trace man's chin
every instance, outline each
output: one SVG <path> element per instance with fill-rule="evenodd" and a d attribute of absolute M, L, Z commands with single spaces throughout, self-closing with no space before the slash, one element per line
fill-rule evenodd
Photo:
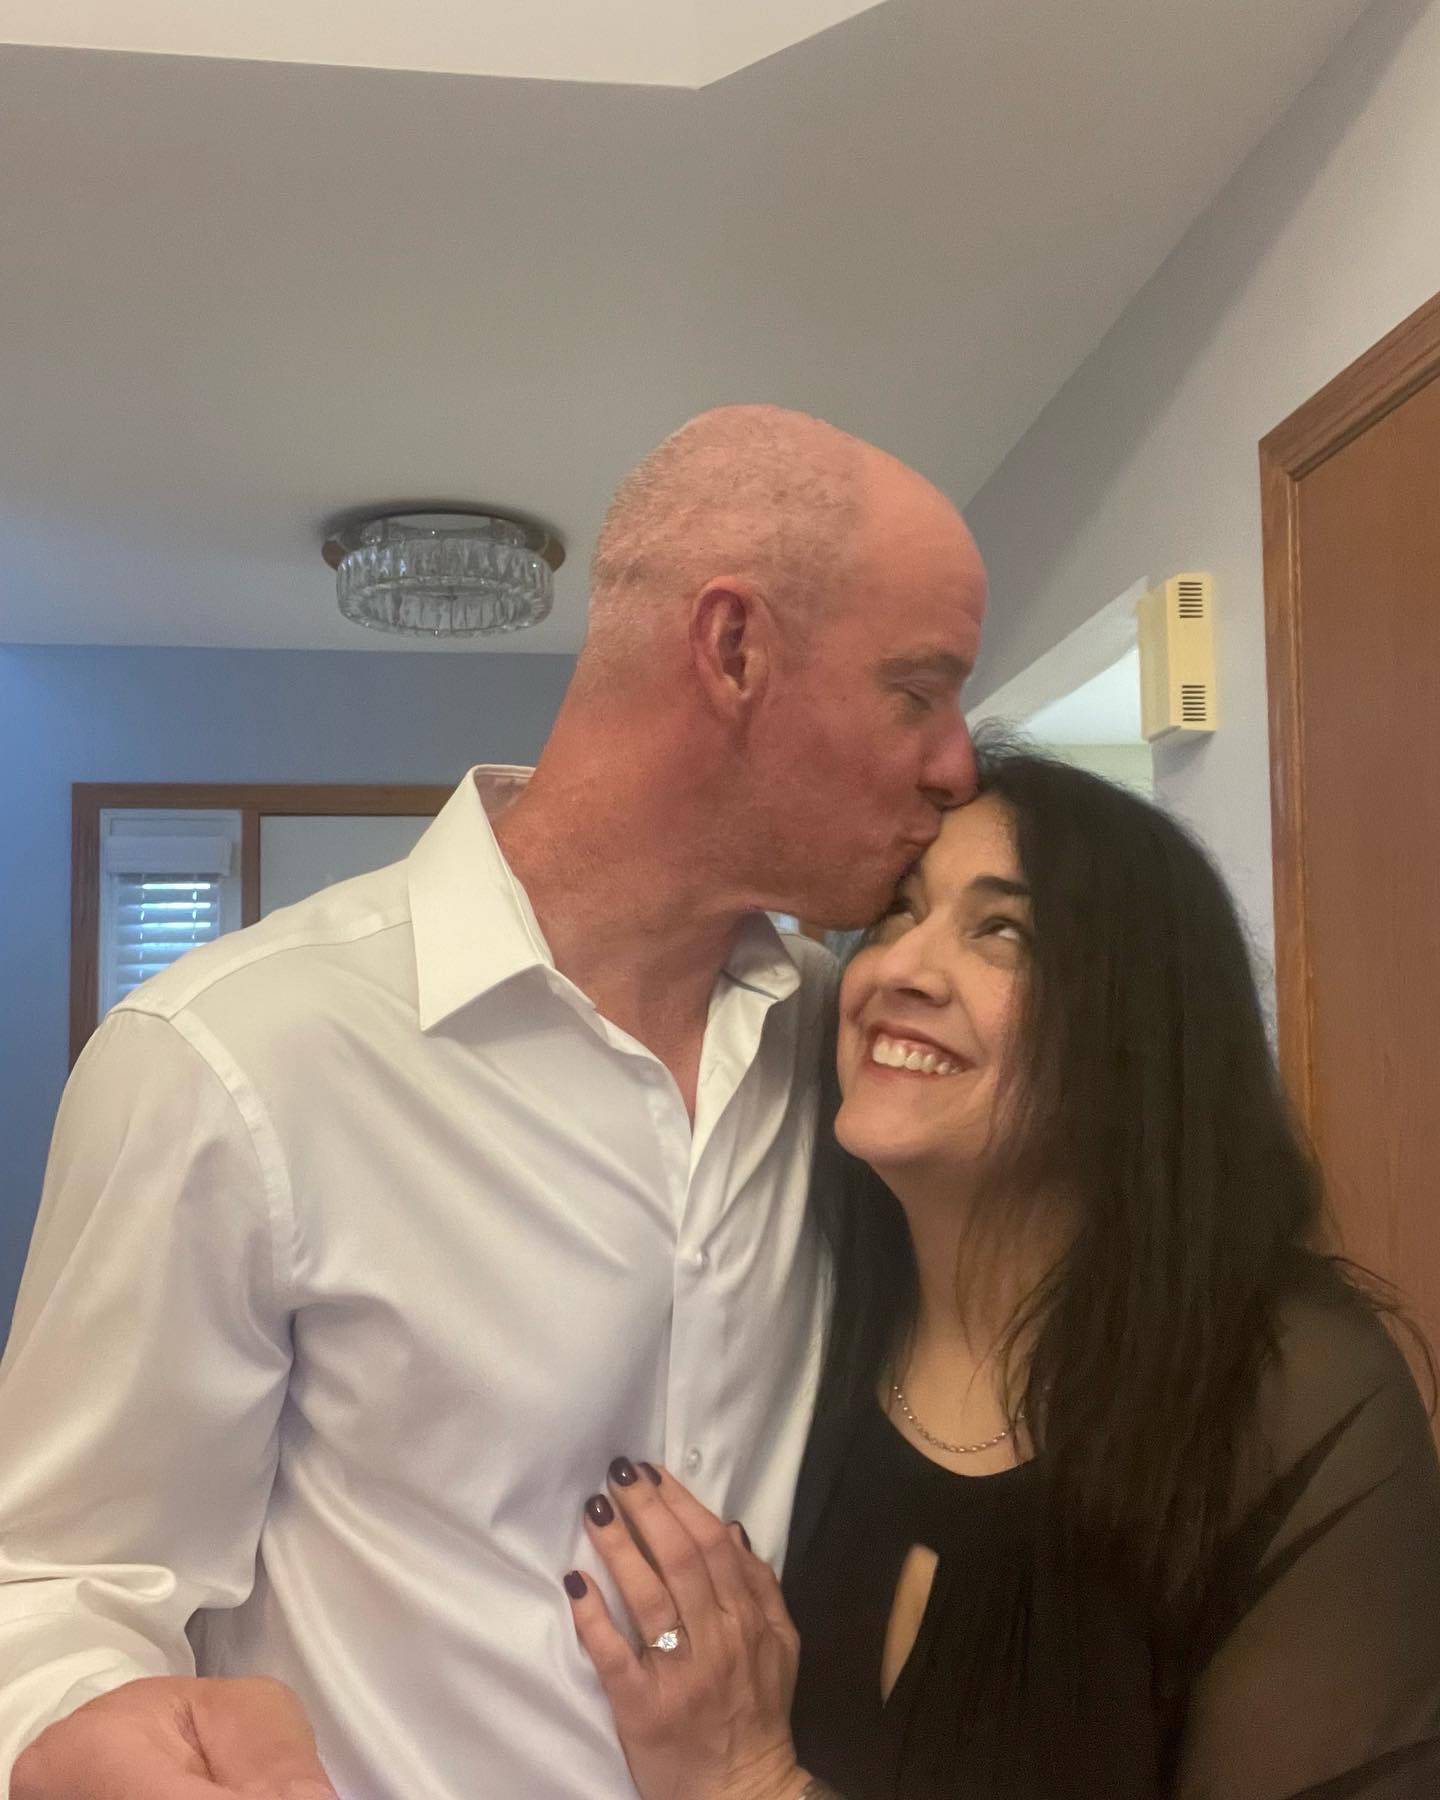
<path fill-rule="evenodd" d="M 868 929 L 881 917 L 890 903 L 894 890 L 893 886 L 888 886 L 881 895 L 873 899 L 843 907 L 802 909 L 795 914 L 806 927 L 826 932 L 847 933 Z"/>
<path fill-rule="evenodd" d="M 857 858 L 857 866 L 877 871 L 873 880 L 862 885 L 857 880 L 854 866 L 847 871 L 845 879 L 787 905 L 777 905 L 771 909 L 792 915 L 808 927 L 825 931 L 850 932 L 868 928 L 881 917 L 889 906 L 901 879 L 923 852 L 916 846 L 904 853 L 905 861 L 893 856 L 888 867 L 875 857 Z"/>
<path fill-rule="evenodd" d="M 798 915 L 807 923 L 829 931 L 848 932 L 870 928 L 885 912 L 892 902 L 903 869 L 892 877 L 886 876 L 863 888 L 853 888 L 842 895 L 833 893 L 823 903 L 817 898 L 808 909 L 800 911 Z"/>

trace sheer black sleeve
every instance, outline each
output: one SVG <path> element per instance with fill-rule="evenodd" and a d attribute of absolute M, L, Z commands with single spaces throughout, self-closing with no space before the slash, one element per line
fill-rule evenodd
<path fill-rule="evenodd" d="M 1433 1800 L 1440 1796 L 1440 1470 L 1424 1405 L 1406 1363 L 1386 1329 L 1357 1301 L 1298 1301 L 1287 1310 L 1277 1362 L 1263 1389 L 1255 1456 L 1242 1517 L 1220 1559 L 1197 1641 L 1174 1790 L 1179 1800 Z"/>

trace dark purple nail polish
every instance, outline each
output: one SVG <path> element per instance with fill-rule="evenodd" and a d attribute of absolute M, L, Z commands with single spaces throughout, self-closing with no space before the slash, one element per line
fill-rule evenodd
<path fill-rule="evenodd" d="M 629 1459 L 623 1456 L 615 1459 L 611 1464 L 609 1470 L 609 1479 L 618 1486 L 625 1487 L 633 1485 L 637 1479 L 637 1471 Z"/>
<path fill-rule="evenodd" d="M 730 1522 L 738 1532 L 746 1551 L 752 1551 L 751 1541 L 742 1521 L 737 1519 Z"/>
<path fill-rule="evenodd" d="M 595 1494 L 588 1499 L 585 1506 L 585 1511 L 592 1523 L 599 1527 L 609 1526 L 614 1520 L 614 1510 L 608 1498 L 600 1494 Z"/>
<path fill-rule="evenodd" d="M 639 1465 L 640 1469 L 651 1483 L 657 1486 L 660 1485 L 661 1479 L 659 1472 L 649 1461 L 642 1461 Z"/>
<path fill-rule="evenodd" d="M 564 1576 L 563 1583 L 567 1594 L 573 1599 L 578 1601 L 584 1597 L 587 1591 L 587 1586 L 584 1576 L 577 1571 L 571 1571 Z"/>

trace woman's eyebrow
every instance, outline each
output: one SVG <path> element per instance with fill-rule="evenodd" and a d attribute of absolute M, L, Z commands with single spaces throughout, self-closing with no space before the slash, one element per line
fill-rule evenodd
<path fill-rule="evenodd" d="M 978 896 L 1013 898 L 1029 901 L 1031 897 L 1030 889 L 1024 883 L 1000 876 L 987 874 L 975 877 L 967 885 L 966 892 Z"/>

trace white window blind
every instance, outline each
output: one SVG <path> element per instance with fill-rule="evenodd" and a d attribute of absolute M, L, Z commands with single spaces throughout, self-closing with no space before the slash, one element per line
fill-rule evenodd
<path fill-rule="evenodd" d="M 102 870 L 100 1008 L 102 1013 L 194 946 L 213 940 L 239 923 L 239 814 L 135 813 L 116 810 L 102 816 Z"/>
<path fill-rule="evenodd" d="M 174 872 L 149 872 L 114 877 L 112 940 L 114 951 L 111 1005 L 122 998 L 142 982 L 166 968 L 188 948 L 217 938 L 222 932 L 222 883 L 217 877 L 189 876 Z"/>
<path fill-rule="evenodd" d="M 158 831 L 152 821 L 149 830 L 128 833 L 121 828 L 111 831 L 103 840 L 103 866 L 106 871 L 123 875 L 150 872 L 157 874 L 190 874 L 221 877 L 230 876 L 235 859 L 233 841 L 227 836 Z"/>

